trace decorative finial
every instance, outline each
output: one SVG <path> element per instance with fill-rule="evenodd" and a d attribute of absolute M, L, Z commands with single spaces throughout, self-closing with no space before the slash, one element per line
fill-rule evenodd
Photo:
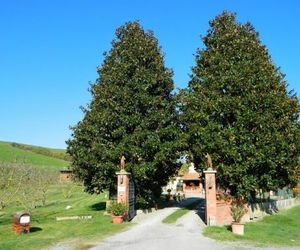
<path fill-rule="evenodd" d="M 120 168 L 121 170 L 125 170 L 125 161 L 126 159 L 124 155 L 122 155 L 120 162 Z"/>
<path fill-rule="evenodd" d="M 211 156 L 210 157 L 209 153 L 206 153 L 205 158 L 207 158 L 207 169 L 212 170 L 213 168 Z"/>

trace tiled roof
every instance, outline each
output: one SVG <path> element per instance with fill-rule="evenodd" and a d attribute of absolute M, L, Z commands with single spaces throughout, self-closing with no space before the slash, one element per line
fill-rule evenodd
<path fill-rule="evenodd" d="M 187 173 L 182 176 L 182 180 L 200 180 L 200 174 L 196 172 L 190 173 L 191 172 Z"/>

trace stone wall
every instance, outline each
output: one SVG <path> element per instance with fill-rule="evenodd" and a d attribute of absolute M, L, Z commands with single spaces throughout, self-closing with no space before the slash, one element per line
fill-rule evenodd
<path fill-rule="evenodd" d="M 284 209 L 292 207 L 296 205 L 300 205 L 300 200 L 299 200 L 295 198 L 291 198 L 289 199 L 277 200 L 260 203 L 250 204 L 248 207 L 248 212 L 249 220 L 259 219 L 263 217 L 268 214 L 272 214 L 276 213 L 282 209 Z"/>

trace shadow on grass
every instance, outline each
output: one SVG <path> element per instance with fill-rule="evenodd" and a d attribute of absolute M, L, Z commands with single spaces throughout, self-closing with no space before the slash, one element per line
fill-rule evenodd
<path fill-rule="evenodd" d="M 250 203 L 250 208 L 252 212 L 253 214 L 255 210 L 259 210 L 271 215 L 279 212 L 279 210 L 277 206 L 277 200 L 273 200 L 271 199 L 267 201 L 257 200 L 256 203 Z"/>
<path fill-rule="evenodd" d="M 38 232 L 44 230 L 42 228 L 38 227 L 31 227 L 30 229 L 30 233 Z"/>
<path fill-rule="evenodd" d="M 231 225 L 225 225 L 224 228 L 225 226 L 226 230 L 231 232 L 232 230 Z"/>
<path fill-rule="evenodd" d="M 100 203 L 96 203 L 90 206 L 90 209 L 94 211 L 101 211 L 106 209 L 106 202 L 98 202 Z"/>

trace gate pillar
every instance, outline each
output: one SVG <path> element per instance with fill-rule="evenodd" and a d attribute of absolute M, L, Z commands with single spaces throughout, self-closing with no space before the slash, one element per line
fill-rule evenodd
<path fill-rule="evenodd" d="M 117 196 L 117 202 L 120 203 L 124 203 L 128 204 L 129 198 L 129 184 L 130 176 L 131 174 L 122 169 L 122 170 L 116 173 L 118 178 Z"/>
<path fill-rule="evenodd" d="M 216 197 L 216 171 L 211 168 L 210 168 L 205 171 L 203 171 L 205 176 L 205 194 L 206 210 L 205 214 L 206 224 L 210 226 L 215 225 L 216 225 L 216 216 L 217 212 Z"/>

